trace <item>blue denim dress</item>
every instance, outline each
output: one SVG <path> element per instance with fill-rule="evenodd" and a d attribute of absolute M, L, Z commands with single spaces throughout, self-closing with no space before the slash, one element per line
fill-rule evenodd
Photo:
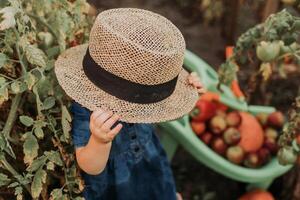
<path fill-rule="evenodd" d="M 82 194 L 86 200 L 161 200 L 176 200 L 176 190 L 170 166 L 165 153 L 157 137 L 154 132 L 153 124 L 131 123 L 119 122 L 124 125 L 120 132 L 113 141 L 107 165 L 103 172 L 98 175 L 90 175 L 82 171 L 82 175 L 86 186 Z M 73 116 L 72 127 L 72 137 L 75 148 L 85 146 L 88 142 L 90 135 L 89 122 L 91 111 L 77 103 L 73 100 L 71 107 L 71 111 Z"/>

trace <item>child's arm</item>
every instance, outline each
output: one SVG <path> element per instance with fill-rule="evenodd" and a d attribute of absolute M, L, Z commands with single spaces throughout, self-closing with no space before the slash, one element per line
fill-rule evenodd
<path fill-rule="evenodd" d="M 82 147 L 76 148 L 76 154 L 77 162 L 80 168 L 87 173 L 93 175 L 97 175 L 103 171 L 107 163 L 111 146 L 111 142 L 121 129 L 123 125 L 119 124 L 112 129 L 111 128 L 117 121 L 119 118 L 119 116 L 115 115 L 111 112 L 106 112 L 102 110 L 97 110 L 92 113 L 90 118 L 90 122 L 89 126 L 90 126 L 91 135 L 89 141 L 86 146 Z"/>

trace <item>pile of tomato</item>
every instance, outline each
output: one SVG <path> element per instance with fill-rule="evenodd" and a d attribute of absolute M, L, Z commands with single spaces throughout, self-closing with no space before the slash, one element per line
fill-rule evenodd
<path fill-rule="evenodd" d="M 190 112 L 190 124 L 193 131 L 199 138 L 201 140 L 218 154 L 226 158 L 233 163 L 251 168 L 256 168 L 261 166 L 268 162 L 272 157 L 277 154 L 278 148 L 277 140 L 278 140 L 280 131 L 284 124 L 285 119 L 281 112 L 277 111 L 270 114 L 262 113 L 255 115 L 247 112 L 234 110 L 219 102 L 206 100 L 201 98 L 198 101 L 195 108 Z"/>

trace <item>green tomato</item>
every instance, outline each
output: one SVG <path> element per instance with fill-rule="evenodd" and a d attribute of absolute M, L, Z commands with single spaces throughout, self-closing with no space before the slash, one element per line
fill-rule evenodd
<path fill-rule="evenodd" d="M 288 46 L 282 45 L 280 48 L 280 54 L 291 53 L 294 51 L 296 51 L 299 47 L 299 45 L 295 42 L 293 43 L 292 44 Z"/>
<path fill-rule="evenodd" d="M 278 41 L 268 42 L 263 41 L 257 46 L 256 51 L 257 56 L 261 61 L 265 62 L 269 62 L 273 60 L 278 56 L 280 52 L 280 48 L 283 44 L 283 42 L 282 41 Z"/>
<path fill-rule="evenodd" d="M 293 148 L 289 146 L 288 146 L 281 148 L 278 152 L 277 156 L 280 164 L 283 165 L 293 164 L 295 163 L 297 159 L 297 155 Z"/>
<path fill-rule="evenodd" d="M 42 42 L 43 40 L 43 45 L 46 47 L 50 47 L 53 43 L 54 38 L 53 37 L 51 33 L 47 32 L 40 32 L 38 33 L 38 37 Z"/>
<path fill-rule="evenodd" d="M 39 32 L 38 35 L 37 35 L 40 40 L 44 40 L 45 34 L 45 32 Z"/>

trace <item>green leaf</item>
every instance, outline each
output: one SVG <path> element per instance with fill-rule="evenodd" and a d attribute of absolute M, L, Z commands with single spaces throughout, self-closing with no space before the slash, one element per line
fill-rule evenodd
<path fill-rule="evenodd" d="M 292 142 L 292 146 L 295 152 L 297 152 L 299 155 L 300 150 L 300 146 L 298 145 L 296 140 L 293 140 Z"/>
<path fill-rule="evenodd" d="M 34 127 L 34 132 L 36 136 L 38 139 L 42 139 L 44 136 L 44 132 L 42 128 L 46 126 L 48 124 L 42 120 L 37 120 L 36 122 L 35 120 Z"/>
<path fill-rule="evenodd" d="M 26 84 L 24 82 L 18 81 L 14 81 L 11 85 L 11 89 L 14 94 L 20 93 L 25 91 L 27 88 Z"/>
<path fill-rule="evenodd" d="M 59 49 L 60 47 L 60 52 L 61 52 L 65 51 L 66 47 L 66 39 L 65 41 L 66 37 L 65 35 L 67 35 L 61 30 L 59 30 L 58 39 Z"/>
<path fill-rule="evenodd" d="M 203 195 L 203 200 L 211 200 L 216 199 L 216 193 L 214 192 L 208 192 Z"/>
<path fill-rule="evenodd" d="M 43 110 L 47 110 L 51 108 L 55 105 L 55 98 L 51 96 L 49 97 L 48 97 L 44 100 L 43 104 L 42 108 L 43 106 Z"/>
<path fill-rule="evenodd" d="M 285 146 L 280 149 L 279 150 L 277 155 L 279 163 L 279 164 L 284 165 L 294 164 L 297 160 L 297 154 L 295 150 L 294 151 L 293 147 L 289 146 Z"/>
<path fill-rule="evenodd" d="M 79 196 L 75 197 L 75 199 L 73 200 L 86 200 L 82 197 Z"/>
<path fill-rule="evenodd" d="M 12 92 L 16 94 L 20 92 L 20 81 L 14 81 L 11 85 L 11 90 L 14 91 Z"/>
<path fill-rule="evenodd" d="M 49 115 L 48 118 L 49 126 L 48 126 L 51 131 L 54 132 L 57 130 L 53 129 L 54 126 L 54 129 L 57 125 L 57 122 L 55 118 L 53 117 L 55 116 Z"/>
<path fill-rule="evenodd" d="M 22 185 L 26 185 L 32 182 L 32 179 L 34 175 L 30 173 L 25 174 L 21 175 L 22 174 L 15 175 L 16 180 L 17 179 L 20 186 Z"/>
<path fill-rule="evenodd" d="M 16 159 L 16 156 L 8 140 L 6 138 L 6 148 L 4 149 L 12 158 Z"/>
<path fill-rule="evenodd" d="M 53 58 L 59 55 L 60 51 L 60 47 L 59 46 L 55 46 L 51 48 L 48 48 L 46 51 L 47 56 L 48 54 L 48 58 Z M 53 66 L 51 66 L 46 67 L 49 68 Z"/>
<path fill-rule="evenodd" d="M 47 174 L 46 174 L 45 170 L 42 169 L 44 168 L 39 168 L 39 169 L 34 176 L 33 181 L 31 185 L 31 194 L 33 198 L 37 198 L 39 197 L 41 192 L 43 188 L 43 183 L 47 182 L 46 181 Z"/>
<path fill-rule="evenodd" d="M 62 198 L 62 194 L 63 196 L 62 191 L 61 189 L 53 189 L 50 195 L 51 195 L 52 199 L 55 200 L 61 200 Z"/>
<path fill-rule="evenodd" d="M 4 186 L 9 184 L 11 180 L 8 178 L 8 176 L 2 173 L 0 173 L 0 187 Z"/>
<path fill-rule="evenodd" d="M 20 183 L 18 182 L 15 182 L 11 183 L 9 186 L 8 184 L 8 188 L 16 187 L 20 185 Z"/>
<path fill-rule="evenodd" d="M 32 162 L 31 165 L 26 168 L 27 171 L 32 172 L 33 172 L 44 166 L 46 164 L 47 158 L 45 155 L 43 155 L 39 157 Z"/>
<path fill-rule="evenodd" d="M 16 21 L 14 17 L 15 13 L 16 13 L 16 9 L 11 6 L 7 7 L 5 7 L 0 10 L 1 17 L 0 26 L 0 31 L 1 31 L 14 27 L 16 25 Z"/>
<path fill-rule="evenodd" d="M 33 88 L 33 92 L 36 96 L 36 101 L 38 114 L 40 118 L 44 115 L 43 114 L 41 111 L 42 111 L 42 102 L 41 102 L 38 90 L 37 85 L 34 85 Z"/>
<path fill-rule="evenodd" d="M 13 151 L 11 146 L 9 142 L 6 137 L 2 134 L 0 136 L 0 150 L 3 150 L 15 159 L 16 157 L 14 151 Z"/>
<path fill-rule="evenodd" d="M 23 116 L 25 115 L 19 117 L 19 118 L 22 124 L 28 127 L 32 126 L 34 122 L 34 121 L 31 117 L 27 116 Z"/>
<path fill-rule="evenodd" d="M 70 137 L 69 132 L 71 130 L 71 126 L 70 123 L 72 119 L 70 114 L 67 109 L 66 106 L 63 105 L 62 108 L 62 117 L 61 122 L 63 130 L 63 134 L 66 141 L 67 143 L 67 141 Z"/>
<path fill-rule="evenodd" d="M 8 0 L 2 0 L 4 1 L 0 1 L 0 7 L 4 7 L 8 5 Z"/>
<path fill-rule="evenodd" d="M 62 113 L 63 119 L 64 117 L 67 121 L 71 122 L 72 120 L 72 118 L 68 110 L 64 104 L 62 107 Z"/>
<path fill-rule="evenodd" d="M 47 124 L 48 123 L 42 120 L 37 120 L 36 122 L 35 120 L 35 125 L 33 126 L 38 127 L 42 127 L 40 128 L 46 127 Z"/>
<path fill-rule="evenodd" d="M 44 138 L 44 133 L 41 127 L 36 127 L 34 130 L 34 132 L 37 138 L 40 139 Z"/>
<path fill-rule="evenodd" d="M 26 47 L 30 44 L 30 43 L 29 39 L 28 34 L 24 34 L 20 35 L 20 38 L 17 43 L 25 52 Z"/>
<path fill-rule="evenodd" d="M 27 132 L 26 134 L 25 132 L 25 141 L 23 145 L 23 151 L 25 156 L 24 157 L 24 162 L 27 164 L 31 165 L 34 159 L 37 157 L 38 153 L 39 146 L 36 138 L 31 132 Z"/>
<path fill-rule="evenodd" d="M 233 62 L 229 60 L 228 60 L 220 66 L 218 73 L 220 78 L 219 78 L 221 83 L 225 83 L 224 84 L 229 86 L 236 77 L 236 73 L 238 70 L 238 66 Z"/>
<path fill-rule="evenodd" d="M 2 133 L 0 136 L 0 150 L 3 150 L 6 146 L 6 137 L 2 136 L 4 135 Z"/>
<path fill-rule="evenodd" d="M 2 68 L 5 63 L 6 63 L 8 59 L 6 55 L 7 54 L 1 53 L 0 54 L 0 70 Z"/>
<path fill-rule="evenodd" d="M 37 80 L 36 78 L 32 73 L 28 72 L 25 76 L 24 81 L 27 85 L 29 90 L 33 90 L 32 89 Z"/>
<path fill-rule="evenodd" d="M 54 68 L 55 60 L 56 59 L 50 59 L 52 60 L 48 60 L 47 65 L 45 68 L 45 71 L 49 71 L 53 69 Z"/>
<path fill-rule="evenodd" d="M 46 166 L 47 170 L 49 170 L 54 171 L 55 167 L 54 163 L 51 161 L 47 162 L 47 166 L 46 164 L 47 168 Z"/>
<path fill-rule="evenodd" d="M 69 132 L 71 129 L 70 123 L 65 119 L 62 119 L 61 124 L 62 122 L 63 134 L 64 137 L 66 143 L 67 141 L 70 137 Z"/>
<path fill-rule="evenodd" d="M 3 85 L 1 86 L 0 87 L 0 98 L 1 100 L 1 96 L 5 101 L 9 99 L 8 92 L 8 90 L 7 85 Z"/>
<path fill-rule="evenodd" d="M 46 152 L 44 153 L 50 161 L 56 164 L 56 165 L 63 166 L 63 162 L 62 161 L 59 153 L 55 151 L 49 151 L 51 152 Z"/>
<path fill-rule="evenodd" d="M 3 77 L 0 77 L 0 85 L 3 85 L 6 81 L 7 80 Z"/>
<path fill-rule="evenodd" d="M 46 67 L 46 56 L 44 52 L 40 49 L 36 47 L 33 45 L 28 45 L 25 50 L 25 55 L 29 63 L 42 67 Z"/>
<path fill-rule="evenodd" d="M 14 193 L 17 198 L 17 200 L 23 200 L 23 187 L 19 186 L 15 188 L 15 192 Z"/>

